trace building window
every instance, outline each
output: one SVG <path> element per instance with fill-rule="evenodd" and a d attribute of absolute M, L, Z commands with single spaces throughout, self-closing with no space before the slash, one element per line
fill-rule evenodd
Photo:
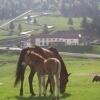
<path fill-rule="evenodd" d="M 40 41 L 44 40 L 42 39 L 44 38 L 40 38 Z"/>
<path fill-rule="evenodd" d="M 44 45 L 42 44 L 44 43 L 40 42 L 40 46 Z"/>
<path fill-rule="evenodd" d="M 73 40 L 70 41 L 73 42 Z"/>
<path fill-rule="evenodd" d="M 44 42 L 45 41 L 48 39 L 44 38 Z"/>
<path fill-rule="evenodd" d="M 51 41 L 51 38 L 48 38 L 48 41 Z"/>
<path fill-rule="evenodd" d="M 60 42 L 63 42 L 63 39 L 61 39 Z"/>
<path fill-rule="evenodd" d="M 44 46 L 47 46 L 47 42 L 44 42 Z"/>
<path fill-rule="evenodd" d="M 55 41 L 55 38 L 53 38 L 53 41 Z"/>
<path fill-rule="evenodd" d="M 57 38 L 57 42 L 59 42 L 59 40 L 61 39 Z"/>

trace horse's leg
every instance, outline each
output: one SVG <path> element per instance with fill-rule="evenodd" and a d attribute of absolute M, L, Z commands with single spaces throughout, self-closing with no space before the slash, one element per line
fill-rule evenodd
<path fill-rule="evenodd" d="M 57 92 L 57 97 L 59 100 L 60 90 L 60 74 L 56 74 L 56 80 Z"/>
<path fill-rule="evenodd" d="M 45 97 L 46 95 L 46 91 L 45 80 L 45 74 L 43 77 L 43 93 Z"/>
<path fill-rule="evenodd" d="M 20 96 L 23 96 L 23 88 L 24 76 L 25 71 L 26 67 L 23 67 L 21 74 L 21 85 L 20 92 Z"/>
<path fill-rule="evenodd" d="M 38 78 L 39 82 L 38 80 L 39 84 L 39 96 L 41 96 L 42 92 L 42 86 L 41 88 L 42 84 L 42 80 L 40 79 L 42 79 L 40 75 L 38 75 Z"/>
<path fill-rule="evenodd" d="M 34 94 L 32 83 L 35 72 L 31 70 L 29 77 L 29 81 L 30 93 L 34 96 L 35 96 L 35 92 Z"/>
<path fill-rule="evenodd" d="M 54 76 L 53 75 L 49 75 L 50 80 L 51 82 L 53 93 L 53 98 L 55 98 L 55 83 Z"/>
<path fill-rule="evenodd" d="M 50 83 L 50 91 L 52 95 L 53 92 L 51 82 L 49 76 L 46 83 L 46 91 L 49 83 Z"/>

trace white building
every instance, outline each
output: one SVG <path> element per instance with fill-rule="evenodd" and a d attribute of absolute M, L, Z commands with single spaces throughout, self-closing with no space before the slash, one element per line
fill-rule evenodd
<path fill-rule="evenodd" d="M 32 44 L 34 44 L 40 46 L 52 46 L 50 45 L 60 46 L 75 45 L 79 45 L 80 43 L 79 44 L 80 40 L 79 34 L 82 34 L 80 33 L 76 33 L 78 34 L 72 33 L 70 33 L 65 31 L 63 32 L 59 33 L 61 32 L 54 34 L 42 34 L 44 33 L 36 35 L 32 35 L 32 39 L 30 40 L 32 40 Z"/>

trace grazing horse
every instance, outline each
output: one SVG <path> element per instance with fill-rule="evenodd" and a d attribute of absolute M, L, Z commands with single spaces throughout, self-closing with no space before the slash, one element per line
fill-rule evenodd
<path fill-rule="evenodd" d="M 94 76 L 94 77 L 92 81 L 93 82 L 95 82 L 96 80 L 96 82 L 99 81 L 100 81 L 100 76 L 96 76 L 98 75 Z"/>
<path fill-rule="evenodd" d="M 59 98 L 60 90 L 60 79 L 61 65 L 60 61 L 56 58 L 47 58 L 47 59 L 38 54 L 33 51 L 27 51 L 27 55 L 26 53 L 25 58 L 23 62 L 24 66 L 25 64 L 32 65 L 34 66 L 35 73 L 36 71 L 37 73 L 37 74 L 39 81 L 39 96 L 41 96 L 41 92 L 42 88 L 41 85 L 42 87 L 42 76 L 44 79 L 44 83 L 43 81 L 44 85 L 43 84 L 44 91 L 44 95 L 46 95 L 46 91 L 45 80 L 45 75 L 49 75 L 48 76 L 50 79 L 51 84 L 53 92 L 53 98 L 55 98 L 55 82 L 54 77 L 55 75 L 57 90 L 57 98 Z M 29 66 L 31 67 L 33 66 Z"/>
<path fill-rule="evenodd" d="M 25 55 L 29 49 L 30 50 L 33 51 L 37 53 L 43 57 L 46 58 L 53 58 L 51 57 L 59 59 L 61 63 L 61 67 L 60 80 L 60 85 L 61 83 L 60 88 L 60 92 L 63 93 L 65 92 L 66 85 L 68 82 L 68 78 L 70 74 L 68 74 L 67 70 L 62 58 L 61 57 L 58 52 L 55 48 L 51 48 L 47 49 L 41 48 L 38 46 L 34 46 L 36 47 L 28 47 L 23 49 L 20 54 L 18 61 L 16 72 L 16 78 L 14 86 L 15 86 L 21 81 L 20 95 L 23 95 L 23 89 L 24 75 L 27 64 L 26 66 L 23 66 L 23 61 L 25 57 Z M 35 72 L 34 67 L 30 67 L 31 71 L 29 77 L 29 84 L 30 92 L 33 96 L 34 95 L 36 94 L 34 93 L 32 83 Z M 46 89 L 48 85 L 48 83 L 50 83 L 50 92 L 52 93 L 51 83 L 50 82 L 49 77 L 46 85 Z M 34 65 L 30 65 L 28 66 L 32 66 Z"/>

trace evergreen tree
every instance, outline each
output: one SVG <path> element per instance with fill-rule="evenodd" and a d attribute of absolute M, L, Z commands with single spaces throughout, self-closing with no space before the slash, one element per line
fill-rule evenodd
<path fill-rule="evenodd" d="M 43 29 L 43 33 L 47 34 L 48 32 L 48 28 L 47 24 L 44 24 Z"/>
<path fill-rule="evenodd" d="M 62 0 L 61 4 L 60 5 L 60 11 L 63 16 L 66 16 L 67 9 L 65 4 L 64 0 Z"/>
<path fill-rule="evenodd" d="M 73 25 L 73 21 L 71 17 L 68 19 L 68 24 L 71 25 Z"/>
<path fill-rule="evenodd" d="M 22 25 L 20 23 L 18 26 L 18 32 L 21 33 L 22 31 Z"/>
<path fill-rule="evenodd" d="M 37 20 L 38 19 L 34 18 L 34 22 L 32 23 L 37 24 Z"/>
<path fill-rule="evenodd" d="M 41 7 L 41 10 L 44 11 L 48 11 L 48 7 L 47 2 L 44 1 Z"/>
<path fill-rule="evenodd" d="M 89 24 L 86 17 L 83 17 L 83 19 L 81 23 L 82 28 L 86 29 L 87 28 Z"/>
<path fill-rule="evenodd" d="M 15 27 L 14 23 L 12 21 L 9 26 L 10 31 L 10 35 L 12 35 L 14 31 Z"/>
<path fill-rule="evenodd" d="M 92 32 L 93 32 L 100 36 L 100 17 L 98 16 L 94 18 L 93 19 L 93 20 L 91 24 L 92 28 Z"/>
<path fill-rule="evenodd" d="M 30 23 L 31 21 L 31 16 L 29 14 L 27 17 L 27 23 Z"/>

